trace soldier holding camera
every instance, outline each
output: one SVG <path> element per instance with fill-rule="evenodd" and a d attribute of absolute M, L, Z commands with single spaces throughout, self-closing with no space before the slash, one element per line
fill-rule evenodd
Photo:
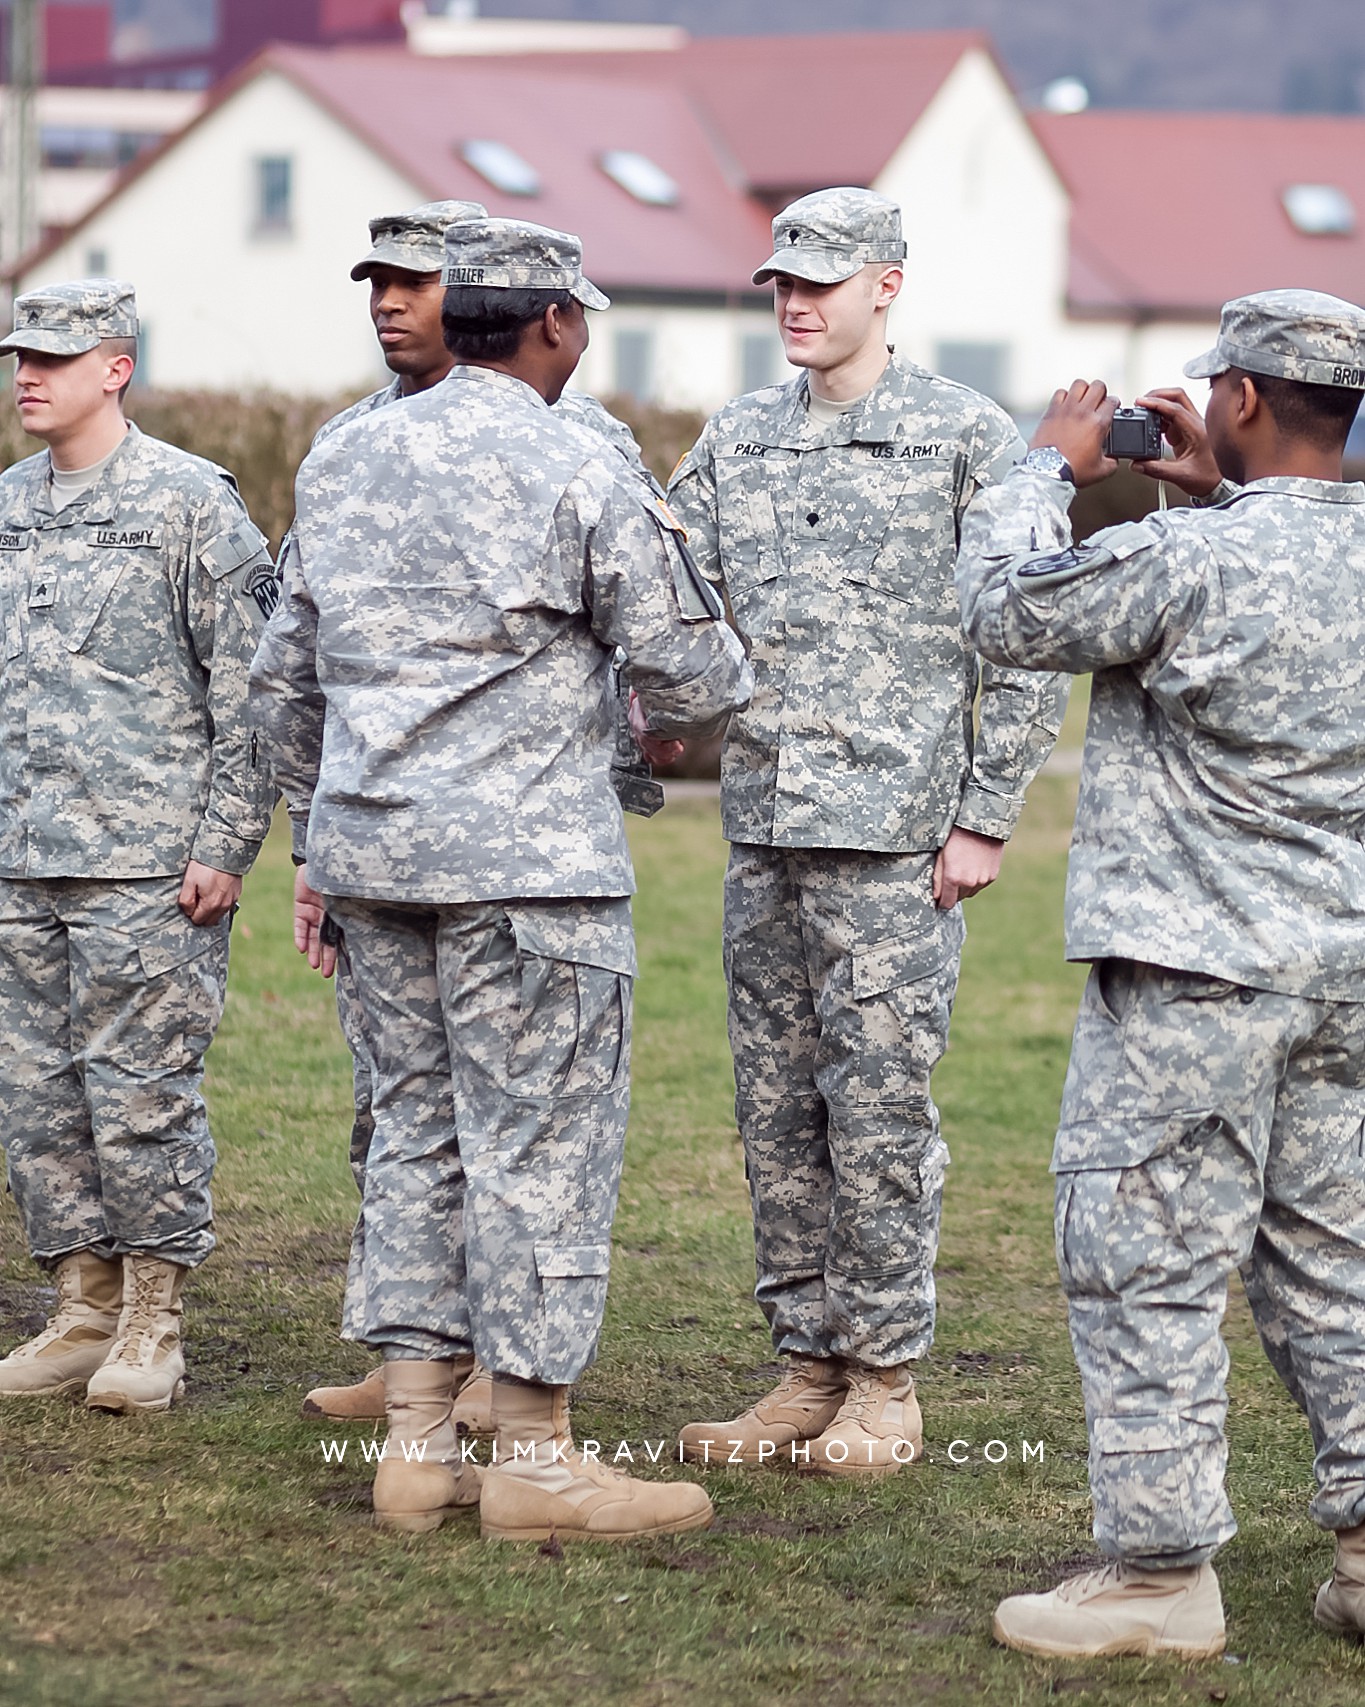
<path fill-rule="evenodd" d="M 1218 1328 L 1236 1266 L 1275 1371 L 1308 1415 L 1316 1450 L 1314 1520 L 1337 1535 L 1336 1570 L 1317 1598 L 1317 1622 L 1340 1635 L 1365 1632 L 1365 1216 L 1360 1160 L 1365 1088 L 1365 486 L 1342 484 L 1342 451 L 1365 386 L 1365 310 L 1316 292 L 1276 290 L 1226 304 L 1216 347 L 1185 370 L 1212 383 L 1203 422 L 1182 390 L 1141 398 L 1162 421 L 1174 460 L 1137 462 L 1211 507 L 1159 513 L 1072 545 L 1067 510 L 1074 491 L 1114 472 L 1102 445 L 1116 407 L 1098 382 L 1057 393 L 1022 464 L 968 512 L 957 576 L 967 634 L 986 658 L 1031 669 L 1096 672 L 1066 896 L 1068 956 L 1093 963 L 1076 1027 L 1054 1155 L 1057 1251 L 1086 1405 L 1096 1538 L 1110 1562 L 1049 1592 L 1007 1598 L 996 1611 L 995 1634 L 1005 1644 L 1038 1654 L 1219 1653 L 1225 1624 L 1212 1555 L 1236 1530 L 1224 1488 L 1227 1355 Z"/>

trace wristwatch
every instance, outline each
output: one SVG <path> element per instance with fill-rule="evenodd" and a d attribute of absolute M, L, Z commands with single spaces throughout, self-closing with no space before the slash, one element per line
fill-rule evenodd
<path fill-rule="evenodd" d="M 1075 476 L 1070 464 L 1055 446 L 1041 446 L 1028 450 L 1020 466 L 1076 485 Z"/>

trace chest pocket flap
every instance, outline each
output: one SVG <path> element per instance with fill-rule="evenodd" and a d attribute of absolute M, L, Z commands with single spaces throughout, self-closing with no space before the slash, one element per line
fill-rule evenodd
<path fill-rule="evenodd" d="M 87 535 L 92 572 L 81 594 L 73 605 L 72 619 L 66 637 L 67 649 L 76 653 L 85 646 L 120 580 L 135 565 L 134 573 L 145 573 L 156 560 L 151 553 L 159 553 L 162 542 L 162 528 L 113 524 L 92 528 Z"/>

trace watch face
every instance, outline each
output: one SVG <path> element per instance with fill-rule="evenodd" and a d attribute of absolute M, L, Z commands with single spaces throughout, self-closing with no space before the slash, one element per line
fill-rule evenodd
<path fill-rule="evenodd" d="M 1062 453 L 1054 447 L 1038 447 L 1028 451 L 1023 461 L 1025 466 L 1036 471 L 1066 479 L 1071 479 L 1071 469 Z"/>

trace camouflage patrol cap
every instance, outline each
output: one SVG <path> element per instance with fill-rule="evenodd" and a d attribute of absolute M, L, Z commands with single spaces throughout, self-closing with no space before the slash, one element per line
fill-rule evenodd
<path fill-rule="evenodd" d="M 589 309 L 607 309 L 611 300 L 583 276 L 581 241 L 575 236 L 526 222 L 486 217 L 451 225 L 446 231 L 443 285 L 468 285 L 486 289 L 531 289 L 567 292 Z"/>
<path fill-rule="evenodd" d="M 24 351 L 61 355 L 79 355 L 93 349 L 105 338 L 132 338 L 139 334 L 134 287 L 125 281 L 106 278 L 88 278 L 45 287 L 19 296 L 14 303 L 14 330 L 0 345 L 0 355 Z"/>
<path fill-rule="evenodd" d="M 906 257 L 899 204 L 873 191 L 852 187 L 841 187 L 812 192 L 789 205 L 771 222 L 775 254 L 751 276 L 754 284 L 764 284 L 779 272 L 821 284 L 835 284 L 853 276 L 869 263 L 899 263 Z"/>
<path fill-rule="evenodd" d="M 442 200 L 421 205 L 405 213 L 383 216 L 368 221 L 372 248 L 351 270 L 352 280 L 361 280 L 380 264 L 418 273 L 434 272 L 441 269 L 444 259 L 443 237 L 445 228 L 454 222 L 484 217 L 487 209 L 475 201 Z"/>
<path fill-rule="evenodd" d="M 1222 309 L 1218 340 L 1214 348 L 1184 366 L 1184 374 L 1191 378 L 1209 378 L 1234 367 L 1253 373 L 1321 385 L 1365 390 L 1365 310 L 1335 296 L 1304 290 L 1277 290 L 1248 295 L 1228 302 Z"/>

